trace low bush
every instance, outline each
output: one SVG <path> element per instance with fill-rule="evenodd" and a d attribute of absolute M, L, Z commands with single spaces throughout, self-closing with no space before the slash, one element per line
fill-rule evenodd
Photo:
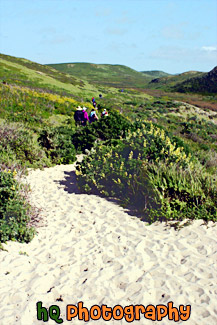
<path fill-rule="evenodd" d="M 4 171 L 0 170 L 0 242 L 5 242 L 8 240 L 16 240 L 22 242 L 29 242 L 33 237 L 35 233 L 34 229 L 28 226 L 29 220 L 28 216 L 30 208 L 25 202 L 24 198 L 19 194 L 19 185 L 15 179 L 15 170 L 12 174 L 9 169 L 9 171 Z"/>
<path fill-rule="evenodd" d="M 203 168 L 198 162 L 192 169 L 191 167 L 183 168 L 179 165 L 175 164 L 169 167 L 161 162 L 158 164 L 151 164 L 148 168 L 150 177 L 154 186 L 158 193 L 161 200 L 161 210 L 158 216 L 166 218 L 168 220 L 182 220 L 186 218 L 193 219 L 202 219 L 206 221 L 217 221 L 217 199 L 216 182 L 213 177 L 207 174 Z"/>
<path fill-rule="evenodd" d="M 94 147 L 91 152 L 81 163 L 77 164 L 78 183 L 80 188 L 86 192 L 94 190 L 106 196 L 112 196 L 120 199 L 123 204 L 127 205 L 133 202 L 137 209 L 142 213 L 146 220 L 151 221 L 157 219 L 174 220 L 202 218 L 206 220 L 216 220 L 217 216 L 216 188 L 213 179 L 205 173 L 200 164 L 187 153 L 184 148 L 180 146 L 174 141 L 174 137 L 170 137 L 161 129 L 155 126 L 151 123 L 147 122 L 136 130 L 127 134 L 125 139 L 119 140 L 112 140 L 110 146 L 99 144 Z"/>
<path fill-rule="evenodd" d="M 45 151 L 47 156 L 51 161 L 52 163 L 59 164 L 63 163 L 64 164 L 68 164 L 73 163 L 76 159 L 76 152 L 75 148 L 73 144 L 73 133 L 74 133 L 71 129 L 66 127 L 50 128 L 47 127 L 42 130 L 39 135 L 38 140 L 39 144 L 42 146 Z"/>
<path fill-rule="evenodd" d="M 81 127 L 77 130 L 73 136 L 73 143 L 76 149 L 83 152 L 87 149 L 89 150 L 93 147 L 96 140 L 106 141 L 110 141 L 112 139 L 119 139 L 126 136 L 127 131 L 131 128 L 131 123 L 122 115 L 115 111 L 111 111 L 107 117 L 102 118 L 95 122 L 85 127 Z"/>
<path fill-rule="evenodd" d="M 115 151 L 116 149 L 120 149 L 117 143 L 115 149 L 104 145 L 100 145 L 95 148 L 89 156 L 85 157 L 82 163 L 78 164 L 76 173 L 78 176 L 78 187 L 86 192 L 96 191 L 96 193 L 101 193 L 102 195 L 114 197 L 119 199 L 121 204 L 125 206 L 131 205 L 136 206 L 139 211 L 143 213 L 144 216 L 148 217 L 148 213 L 149 209 L 158 207 L 158 202 L 156 193 L 151 185 L 146 172 L 143 167 L 142 161 L 138 159 L 132 159 L 132 152 L 127 159 Z"/>
<path fill-rule="evenodd" d="M 44 166 L 49 165 L 49 161 L 48 161 L 44 152 L 39 146 L 35 140 L 32 132 L 24 128 L 16 126 L 0 126 L 0 163 L 5 164 L 9 167 L 11 163 L 17 162 L 17 164 L 29 167 L 40 167 Z"/>

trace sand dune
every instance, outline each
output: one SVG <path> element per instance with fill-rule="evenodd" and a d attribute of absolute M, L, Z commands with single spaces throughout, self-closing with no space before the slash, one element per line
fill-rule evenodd
<path fill-rule="evenodd" d="M 43 222 L 38 229 L 38 234 L 30 244 L 24 244 L 9 242 L 5 246 L 8 252 L 0 251 L 0 294 L 1 300 L 0 315 L 0 325 L 17 325 L 43 324 L 37 319 L 36 304 L 40 300 L 45 308 L 54 305 L 60 306 L 61 316 L 64 323 L 71 323 L 66 320 L 66 304 L 76 305 L 79 301 L 83 301 L 85 307 L 89 308 L 93 305 L 106 305 L 112 307 L 118 304 L 124 306 L 140 304 L 145 306 L 162 304 L 167 305 L 171 300 L 177 308 L 180 304 L 191 305 L 191 315 L 189 320 L 176 322 L 164 317 L 161 322 L 149 320 L 141 316 L 141 320 L 132 323 L 147 324 L 151 323 L 166 324 L 212 325 L 217 324 L 217 273 L 216 268 L 217 254 L 216 227 L 212 222 L 207 226 L 201 221 L 196 221 L 178 232 L 164 224 L 154 224 L 148 226 L 137 218 L 131 216 L 122 208 L 116 204 L 105 199 L 94 195 L 80 194 L 76 186 L 75 180 L 74 165 L 62 165 L 42 170 L 31 170 L 26 178 L 32 189 L 30 200 L 32 204 L 41 209 L 40 216 Z M 112 319 L 106 322 L 102 318 L 97 321 L 89 320 L 89 324 L 127 324 L 124 318 L 119 321 Z M 70 322 L 74 324 L 86 324 L 76 317 Z M 48 324 L 55 324 L 55 320 L 49 319 Z"/>

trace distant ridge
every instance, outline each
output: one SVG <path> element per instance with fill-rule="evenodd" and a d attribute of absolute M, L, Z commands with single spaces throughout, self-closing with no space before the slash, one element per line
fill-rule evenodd
<path fill-rule="evenodd" d="M 116 65 L 105 64 L 81 63 L 71 63 L 49 64 L 47 65 L 59 71 L 66 73 L 75 77 L 87 80 L 89 82 L 108 86 L 112 86 L 121 88 L 128 87 L 134 87 L 143 88 L 148 82 L 152 80 L 152 76 L 139 72 L 126 66 L 122 65 L 114 64 Z"/>
<path fill-rule="evenodd" d="M 61 92 L 73 93 L 74 96 L 80 96 L 84 90 L 89 93 L 93 91 L 100 94 L 104 86 L 115 87 L 120 89 L 125 88 L 160 90 L 170 92 L 211 94 L 217 94 L 217 66 L 207 73 L 196 71 L 189 71 L 181 73 L 177 75 L 173 75 L 157 70 L 139 72 L 126 66 L 117 64 L 113 65 L 107 64 L 79 63 L 68 63 L 43 65 L 26 59 L 14 57 L 9 55 L 0 54 L 0 82 L 22 85 L 29 87 L 54 90 Z"/>
<path fill-rule="evenodd" d="M 188 72 L 181 73 L 177 75 L 171 75 L 159 78 L 152 79 L 149 83 L 148 88 L 155 89 L 161 89 L 166 91 L 170 91 L 174 90 L 174 86 L 175 87 L 179 84 L 196 76 L 201 76 L 205 74 L 203 72 L 193 71 L 186 71 Z"/>
<path fill-rule="evenodd" d="M 174 89 L 179 92 L 185 92 L 204 93 L 217 93 L 217 66 L 209 72 L 208 73 L 204 73 L 200 76 L 195 77 L 187 80 L 175 86 Z"/>
<path fill-rule="evenodd" d="M 141 71 L 141 72 L 154 78 L 158 78 L 170 76 L 171 74 L 161 71 L 157 70 L 152 70 L 150 71 Z"/>

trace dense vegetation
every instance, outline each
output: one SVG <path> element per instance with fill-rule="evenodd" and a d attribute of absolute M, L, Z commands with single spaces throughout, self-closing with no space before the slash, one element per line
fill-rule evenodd
<path fill-rule="evenodd" d="M 217 215 L 216 207 L 217 203 L 216 183 L 217 165 L 217 113 L 206 108 L 200 108 L 177 101 L 168 95 L 156 97 L 135 89 L 125 89 L 123 93 L 114 88 L 89 86 L 85 81 L 73 86 L 69 84 L 70 76 L 54 71 L 49 67 L 42 66 L 27 60 L 3 56 L 1 60 L 3 68 L 0 72 L 2 82 L 0 86 L 0 227 L 0 241 L 12 240 L 29 241 L 35 233 L 30 226 L 31 212 L 25 192 L 19 181 L 20 177 L 27 167 L 40 168 L 57 164 L 73 163 L 76 159 L 76 154 L 81 152 L 85 154 L 84 160 L 77 166 L 78 182 L 81 189 L 88 193 L 92 192 L 118 199 L 122 205 L 137 209 L 143 219 L 148 221 L 163 220 L 203 219 L 216 221 Z M 87 107 L 89 113 L 92 107 L 91 99 L 94 95 L 99 109 L 98 116 L 104 107 L 108 110 L 109 116 L 84 127 L 75 127 L 73 116 L 78 105 Z M 52 82 L 46 79 L 52 72 Z M 39 74 L 39 80 L 37 70 L 47 76 Z M 102 98 L 98 97 L 101 92 Z"/>
<path fill-rule="evenodd" d="M 178 138 L 176 138 L 150 122 L 136 123 L 131 124 L 130 130 L 120 141 L 108 141 L 104 144 L 96 144 L 91 152 L 77 167 L 77 174 L 79 177 L 79 184 L 82 189 L 89 192 L 93 189 L 107 196 L 118 197 L 122 204 L 127 205 L 133 202 L 137 210 L 141 212 L 142 217 L 146 220 L 151 221 L 158 219 L 171 220 L 182 220 L 186 218 L 193 219 L 203 218 L 205 220 L 216 220 L 217 214 L 217 194 L 215 181 L 213 177 L 207 173 L 205 169 L 196 158 L 192 156 L 188 147 Z"/>
<path fill-rule="evenodd" d="M 202 75 L 202 76 L 192 78 L 181 83 L 176 85 L 174 89 L 179 92 L 188 92 L 201 93 L 208 94 L 217 93 L 217 67 L 214 68 L 214 69 L 207 73 Z"/>
<path fill-rule="evenodd" d="M 156 89 L 162 89 L 168 91 L 174 90 L 177 84 L 179 85 L 186 81 L 190 80 L 194 77 L 203 75 L 205 73 L 194 71 L 190 71 L 188 72 L 183 73 L 176 75 L 172 75 L 154 78 L 150 82 L 148 86 L 149 88 Z"/>
<path fill-rule="evenodd" d="M 16 240 L 22 242 L 26 242 L 30 241 L 33 237 L 35 232 L 33 228 L 28 225 L 30 218 L 29 216 L 30 208 L 25 201 L 23 196 L 19 194 L 21 191 L 20 184 L 15 180 L 16 172 L 14 169 L 13 173 L 9 170 L 0 170 L 0 227 L 0 242 L 4 242 L 8 240 Z"/>

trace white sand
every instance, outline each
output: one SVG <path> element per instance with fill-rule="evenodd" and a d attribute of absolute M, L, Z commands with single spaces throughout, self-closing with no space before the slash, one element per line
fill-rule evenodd
<path fill-rule="evenodd" d="M 74 165 L 63 166 L 31 171 L 26 180 L 32 187 L 31 200 L 32 204 L 42 209 L 41 214 L 44 221 L 44 226 L 38 228 L 38 234 L 30 244 L 24 244 L 9 242 L 5 246 L 9 252 L 0 251 L 0 325 L 17 325 L 45 324 L 36 318 L 36 302 L 42 301 L 44 307 L 48 307 L 54 304 L 60 307 L 64 324 L 87 324 L 76 318 L 70 322 L 66 321 L 66 304 L 75 304 L 82 300 L 86 306 L 107 304 L 110 308 L 118 304 L 123 306 L 139 304 L 146 306 L 150 304 L 157 305 L 173 301 L 175 306 L 191 304 L 192 308 L 190 320 L 176 323 L 165 318 L 160 322 L 153 322 L 142 317 L 140 321 L 134 321 L 133 324 L 187 324 L 212 325 L 217 324 L 217 273 L 216 269 L 217 253 L 217 227 L 211 223 L 207 227 L 200 221 L 196 221 L 178 232 L 164 224 L 154 224 L 147 226 L 137 218 L 129 215 L 126 211 L 116 204 L 94 195 L 79 194 L 74 184 L 69 184 L 73 177 Z M 126 320 L 118 321 L 111 320 L 108 322 L 101 319 L 97 321 L 91 320 L 88 324 L 125 324 Z M 56 324 L 51 318 L 46 324 Z M 63 301 L 56 301 L 60 296 Z"/>

